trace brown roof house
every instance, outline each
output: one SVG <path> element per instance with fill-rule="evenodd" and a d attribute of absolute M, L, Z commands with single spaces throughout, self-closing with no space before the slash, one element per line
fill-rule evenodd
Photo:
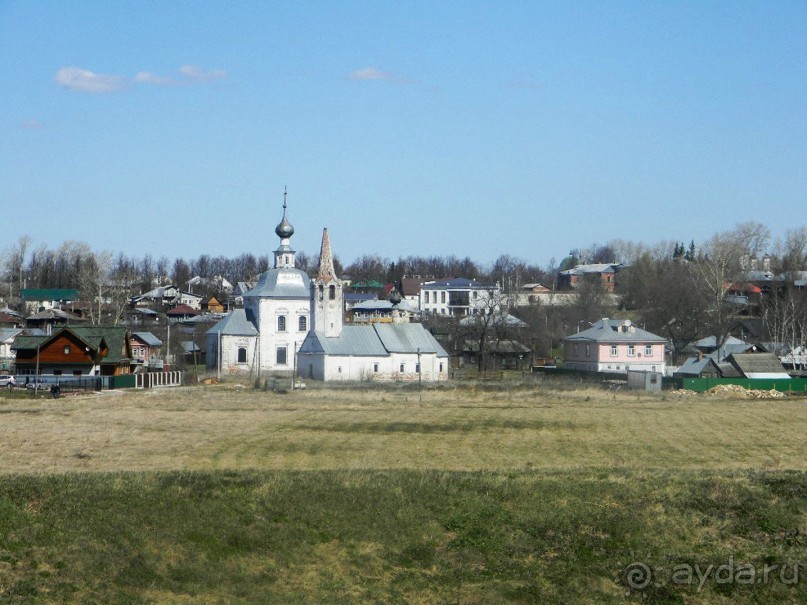
<path fill-rule="evenodd" d="M 127 374 L 131 372 L 131 351 L 129 330 L 121 326 L 104 327 L 100 326 L 91 327 L 66 327 L 50 335 L 42 336 L 18 336 L 11 348 L 16 352 L 15 365 L 19 374 L 86 375 L 96 375 L 107 376 Z"/>

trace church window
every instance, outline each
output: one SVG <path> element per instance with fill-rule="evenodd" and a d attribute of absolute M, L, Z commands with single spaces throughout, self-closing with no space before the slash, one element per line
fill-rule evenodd
<path fill-rule="evenodd" d="M 277 365 L 287 365 L 287 347 L 278 347 L 276 350 L 276 361 Z"/>
<path fill-rule="evenodd" d="M 307 331 L 307 320 L 306 316 L 299 316 L 298 321 L 298 331 L 303 332 Z"/>
<path fill-rule="evenodd" d="M 373 369 L 374 373 L 378 373 L 379 369 L 379 365 L 378 363 L 374 363 L 373 365 Z"/>
<path fill-rule="evenodd" d="M 319 300 L 323 300 L 324 296 L 324 287 L 321 283 L 318 287 L 318 290 Z"/>
<path fill-rule="evenodd" d="M 444 371 L 444 367 L 442 361 L 439 365 L 439 372 L 443 373 L 442 372 Z"/>
<path fill-rule="evenodd" d="M 329 288 L 329 299 L 331 300 L 335 300 L 336 296 L 336 289 L 335 285 L 330 285 Z"/>
<path fill-rule="evenodd" d="M 286 330 L 286 316 L 282 315 L 280 315 L 277 319 L 277 328 L 278 332 L 285 332 Z"/>
<path fill-rule="evenodd" d="M 400 372 L 403 373 L 405 372 L 405 365 L 406 364 L 402 363 L 400 365 Z"/>
<path fill-rule="evenodd" d="M 246 363 L 247 359 L 247 349 L 244 347 L 240 347 L 238 348 L 237 357 L 237 362 L 240 363 Z"/>

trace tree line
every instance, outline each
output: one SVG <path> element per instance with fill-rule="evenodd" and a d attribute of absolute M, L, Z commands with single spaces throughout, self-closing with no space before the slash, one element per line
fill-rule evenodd
<path fill-rule="evenodd" d="M 513 311 L 530 325 L 528 340 L 535 350 L 549 354 L 564 335 L 599 319 L 623 312 L 648 329 L 680 345 L 710 334 L 723 343 L 737 318 L 753 311 L 741 305 L 742 296 L 726 296 L 729 289 L 744 282 L 750 270 L 767 268 L 775 275 L 794 276 L 794 272 L 807 270 L 807 227 L 792 228 L 774 242 L 769 229 L 761 223 L 748 222 L 714 235 L 703 242 L 671 240 L 654 244 L 617 240 L 572 249 L 560 262 L 553 259 L 545 266 L 504 253 L 489 265 L 454 256 L 403 256 L 394 260 L 375 254 L 366 254 L 345 265 L 334 259 L 337 274 L 356 280 L 371 279 L 385 283 L 398 283 L 407 274 L 426 278 L 463 277 L 500 284 L 504 293 L 512 295 L 525 284 L 537 282 L 552 288 L 558 271 L 586 263 L 622 263 L 615 297 L 604 292 L 599 284 L 584 282 L 576 289 L 573 304 L 555 307 L 537 304 Z M 34 247 L 31 238 L 25 235 L 3 251 L 1 294 L 8 301 L 15 301 L 22 288 L 79 288 L 93 322 L 119 319 L 131 295 L 171 283 L 184 288 L 192 277 L 223 277 L 234 285 L 240 281 L 252 281 L 271 266 L 269 256 L 246 253 L 234 258 L 204 255 L 191 259 L 145 256 L 132 258 L 122 253 L 97 252 L 84 242 L 65 242 L 53 250 L 44 244 Z M 807 342 L 807 303 L 804 290 L 793 287 L 794 279 L 778 282 L 773 292 L 767 292 L 753 312 L 763 320 L 769 340 L 799 344 Z M 297 257 L 299 267 L 313 276 L 316 272 L 318 256 L 301 252 Z M 206 293 L 202 287 L 196 293 Z"/>

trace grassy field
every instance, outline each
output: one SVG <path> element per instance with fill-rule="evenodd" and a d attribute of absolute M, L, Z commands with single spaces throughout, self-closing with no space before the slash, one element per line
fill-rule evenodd
<path fill-rule="evenodd" d="M 116 392 L 51 400 L 0 396 L 0 595 L 2 603 L 352 603 L 807 603 L 807 399 L 757 400 L 528 387 L 498 388 L 447 388 L 419 393 L 411 388 L 308 390 L 277 394 L 231 384 L 148 392 Z"/>

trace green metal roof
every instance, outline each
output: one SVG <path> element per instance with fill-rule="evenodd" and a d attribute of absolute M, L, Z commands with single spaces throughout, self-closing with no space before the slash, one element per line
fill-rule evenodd
<path fill-rule="evenodd" d="M 79 295 L 78 289 L 35 289 L 29 288 L 20 290 L 20 295 L 23 300 L 32 301 L 74 301 L 78 299 Z"/>
<path fill-rule="evenodd" d="M 127 350 L 127 340 L 128 328 L 121 326 L 88 326 L 84 327 L 70 326 L 58 331 L 51 335 L 45 336 L 18 336 L 12 346 L 12 350 L 32 350 L 57 337 L 65 331 L 73 334 L 89 346 L 96 350 L 100 349 L 102 341 L 106 343 L 109 351 L 102 361 L 106 363 L 115 363 L 130 359 L 124 354 Z"/>
<path fill-rule="evenodd" d="M 103 361 L 107 363 L 112 363 L 128 359 L 130 358 L 125 355 L 127 340 L 128 329 L 122 326 L 90 326 L 74 327 L 64 328 L 73 333 L 95 349 L 99 348 L 103 340 L 106 344 L 109 350 Z"/>

